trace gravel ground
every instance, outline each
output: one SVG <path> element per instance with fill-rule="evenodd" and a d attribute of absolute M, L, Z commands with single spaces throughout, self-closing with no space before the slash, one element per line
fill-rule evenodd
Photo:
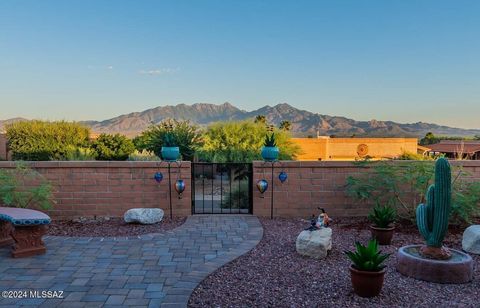
<path fill-rule="evenodd" d="M 47 232 L 48 235 L 63 236 L 71 236 L 92 237 L 97 236 L 102 237 L 125 236 L 133 236 L 151 233 L 161 233 L 176 228 L 185 222 L 186 218 L 182 217 L 170 219 L 171 218 L 164 217 L 160 223 L 150 225 L 132 224 L 128 224 L 124 222 L 123 218 L 111 218 L 107 220 L 93 220 L 93 219 L 81 221 L 62 220 L 52 221 Z"/>
<path fill-rule="evenodd" d="M 414 226 L 398 227 L 391 246 L 382 246 L 382 250 L 393 254 L 388 261 L 388 267 L 382 292 L 377 298 L 365 299 L 354 295 L 350 280 L 349 267 L 350 263 L 343 254 L 343 250 L 351 250 L 355 241 L 367 242 L 369 238 L 368 224 L 364 219 L 336 219 L 333 227 L 333 248 L 325 260 L 315 260 L 298 255 L 295 250 L 295 238 L 308 224 L 294 219 L 261 219 L 264 229 L 264 237 L 257 247 L 245 255 L 219 269 L 204 280 L 194 291 L 189 302 L 189 307 L 365 307 L 480 307 L 480 272 L 478 268 L 479 256 L 474 256 L 475 269 L 473 282 L 462 285 L 444 285 L 425 282 L 405 277 L 395 271 L 395 253 L 398 248 L 407 244 L 422 244 L 423 240 Z M 453 229 L 444 243 L 451 248 L 461 248 L 462 229 Z"/>

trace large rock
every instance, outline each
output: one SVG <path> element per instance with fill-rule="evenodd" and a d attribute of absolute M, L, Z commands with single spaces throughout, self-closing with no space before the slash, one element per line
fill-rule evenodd
<path fill-rule="evenodd" d="M 152 224 L 160 222 L 163 218 L 164 214 L 164 210 L 157 208 L 133 208 L 124 213 L 124 218 L 125 222 L 129 223 Z"/>
<path fill-rule="evenodd" d="M 300 233 L 296 240 L 296 250 L 299 254 L 313 258 L 318 259 L 324 259 L 327 255 L 327 251 L 332 249 L 332 228 L 322 228 L 318 230 L 312 231 L 305 230 Z"/>
<path fill-rule="evenodd" d="M 465 230 L 463 235 L 462 246 L 463 250 L 470 253 L 476 254 L 480 254 L 480 225 L 472 225 Z"/>

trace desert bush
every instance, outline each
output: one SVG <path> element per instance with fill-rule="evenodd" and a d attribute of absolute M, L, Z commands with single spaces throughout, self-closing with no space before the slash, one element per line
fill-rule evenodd
<path fill-rule="evenodd" d="M 160 157 L 161 155 L 160 151 L 165 139 L 165 135 L 170 134 L 172 142 L 178 146 L 183 160 L 188 160 L 192 161 L 194 158 L 196 150 L 202 145 L 201 133 L 198 127 L 192 124 L 188 121 L 183 121 L 168 119 L 157 125 L 152 126 L 134 139 L 135 145 L 138 151 L 147 150 L 154 153 Z"/>
<path fill-rule="evenodd" d="M 232 189 L 231 193 L 226 192 L 225 197 L 222 201 L 221 206 L 222 208 L 243 209 L 248 209 L 250 205 L 250 201 L 247 197 L 249 188 L 248 181 L 241 181 L 239 184 L 235 182 L 235 186 Z"/>
<path fill-rule="evenodd" d="M 434 161 L 413 161 L 405 162 L 381 161 L 377 162 L 365 161 L 354 163 L 360 168 L 371 168 L 371 170 L 347 178 L 345 187 L 347 195 L 361 201 L 368 201 L 376 203 L 390 204 L 398 208 L 397 214 L 401 219 L 415 220 L 415 211 L 418 205 L 425 202 L 425 193 L 434 180 Z M 472 219 L 480 214 L 480 182 L 466 181 L 467 172 L 458 167 L 452 169 L 452 206 L 450 220 L 452 224 L 470 223 Z"/>
<path fill-rule="evenodd" d="M 25 208 L 38 207 L 42 209 L 50 209 L 55 203 L 52 196 L 52 186 L 41 174 L 22 163 L 17 163 L 16 169 L 0 169 L 0 198 L 3 206 L 12 207 Z"/>
<path fill-rule="evenodd" d="M 221 122 L 210 125 L 204 135 L 204 145 L 199 151 L 199 158 L 204 161 L 219 162 L 250 162 L 254 160 L 261 160 L 261 149 L 264 143 L 267 130 L 264 124 L 260 121 L 256 123 L 251 121 L 238 121 L 236 122 Z M 275 141 L 280 150 L 279 160 L 290 160 L 295 159 L 296 155 L 300 153 L 300 149 L 296 144 L 291 141 L 290 135 L 287 131 L 275 129 Z"/>
<path fill-rule="evenodd" d="M 124 160 L 128 159 L 129 155 L 135 151 L 135 147 L 132 141 L 126 137 L 122 135 L 118 134 L 113 135 L 109 134 L 101 134 L 96 140 L 92 142 L 91 148 L 97 160 Z"/>
<path fill-rule="evenodd" d="M 90 129 L 78 123 L 61 121 L 55 122 L 51 122 L 34 120 L 32 121 L 25 121 L 13 123 L 6 126 L 8 145 L 12 153 L 13 160 L 54 160 L 65 159 L 67 153 L 69 148 L 86 146 L 88 144 Z"/>
<path fill-rule="evenodd" d="M 131 154 L 129 155 L 128 160 L 131 161 L 160 161 L 161 159 L 152 152 L 150 151 L 144 150 L 140 151 L 136 150 Z"/>

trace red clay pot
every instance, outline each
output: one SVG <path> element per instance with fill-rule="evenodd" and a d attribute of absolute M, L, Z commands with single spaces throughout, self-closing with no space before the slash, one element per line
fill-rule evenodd
<path fill-rule="evenodd" d="M 383 245 L 390 245 L 391 243 L 395 227 L 394 226 L 387 228 L 381 228 L 371 225 L 370 228 L 371 230 L 372 238 L 377 240 L 378 244 Z"/>
<path fill-rule="evenodd" d="M 383 287 L 384 275 L 387 269 L 385 268 L 378 272 L 362 271 L 355 269 L 352 264 L 350 268 L 352 285 L 355 293 L 361 297 L 374 297 L 380 294 L 382 287 Z"/>

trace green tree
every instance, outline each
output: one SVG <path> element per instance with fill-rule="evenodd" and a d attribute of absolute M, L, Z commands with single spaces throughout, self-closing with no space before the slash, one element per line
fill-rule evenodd
<path fill-rule="evenodd" d="M 474 140 L 480 140 L 480 135 L 475 135 L 474 138 Z"/>
<path fill-rule="evenodd" d="M 284 120 L 280 122 L 279 128 L 282 130 L 289 131 L 291 130 L 291 126 L 292 126 L 291 122 L 287 120 Z"/>
<path fill-rule="evenodd" d="M 109 134 L 101 134 L 91 145 L 92 150 L 97 160 L 127 160 L 130 154 L 131 154 L 135 151 L 135 147 L 132 141 L 123 135 L 117 134 L 113 135 Z"/>
<path fill-rule="evenodd" d="M 170 131 L 174 143 L 178 145 L 182 156 L 182 159 L 192 161 L 194 158 L 196 150 L 202 145 L 201 133 L 198 127 L 192 124 L 188 121 L 182 121 L 171 119 L 163 121 L 157 125 L 151 126 L 134 140 L 138 151 L 146 150 L 152 152 L 160 157 L 161 153 L 160 153 L 165 134 Z"/>
<path fill-rule="evenodd" d="M 420 140 L 420 144 L 423 145 L 428 145 L 438 143 L 440 140 L 440 138 L 436 137 L 432 132 L 428 132 L 425 136 L 425 137 Z"/>
<path fill-rule="evenodd" d="M 25 121 L 13 123 L 6 126 L 6 129 L 9 149 L 12 151 L 12 156 L 14 160 L 64 160 L 73 148 L 88 146 L 90 129 L 78 123 L 61 121 L 53 122 L 33 120 L 34 121 Z"/>
<path fill-rule="evenodd" d="M 199 156 L 201 160 L 217 162 L 250 162 L 254 160 L 261 160 L 261 156 L 260 152 L 265 140 L 266 128 L 263 123 L 256 123 L 249 121 L 240 121 L 238 122 L 221 122 L 210 125 L 204 135 L 204 144 L 200 151 Z M 300 151 L 300 149 L 296 144 L 292 142 L 288 131 L 275 130 L 276 143 L 280 150 L 280 159 L 285 160 L 290 160 L 295 158 Z"/>
<path fill-rule="evenodd" d="M 257 115 L 255 118 L 254 123 L 259 124 L 267 125 L 267 120 L 265 116 L 266 115 Z"/>

